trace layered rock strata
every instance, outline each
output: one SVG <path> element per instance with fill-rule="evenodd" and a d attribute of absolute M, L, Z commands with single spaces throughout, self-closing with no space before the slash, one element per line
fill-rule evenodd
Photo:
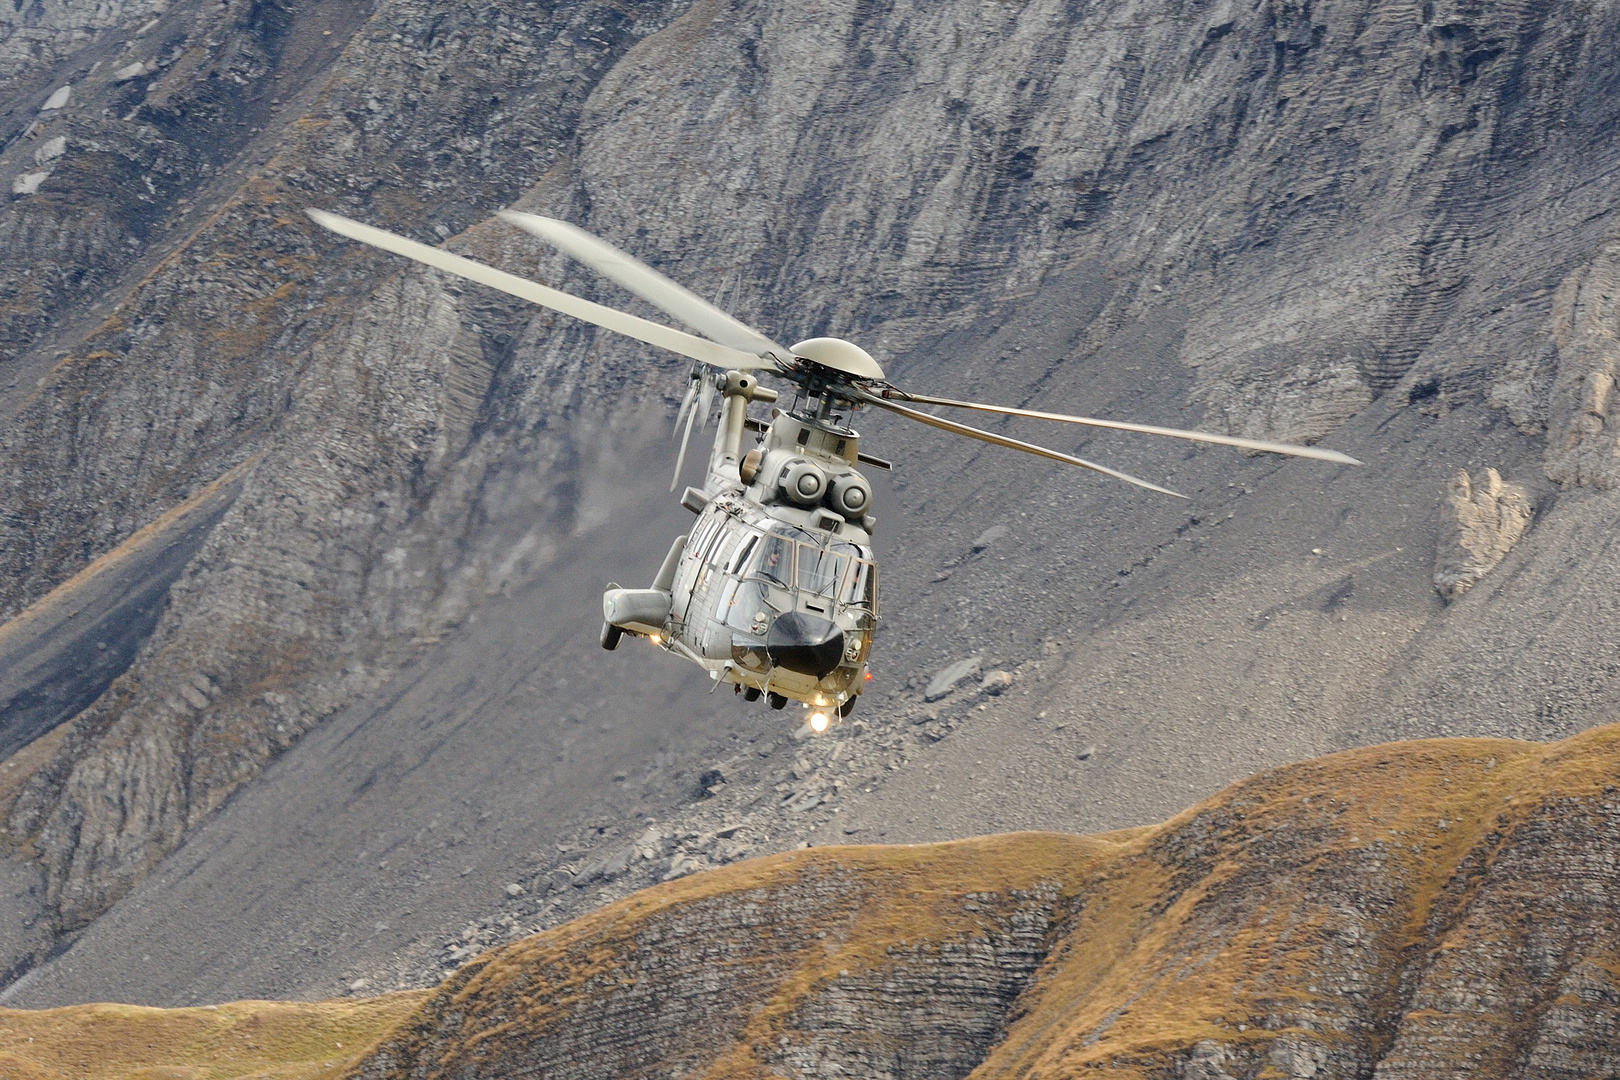
<path fill-rule="evenodd" d="M 1257 775 L 1157 826 L 1091 837 L 1022 833 L 927 845 L 810 848 L 741 863 L 644 890 L 563 926 L 478 956 L 432 993 L 296 1006 L 242 1005 L 168 1012 L 95 1006 L 3 1015 L 0 1057 L 41 1078 L 177 1068 L 217 1042 L 209 1063 L 222 1076 L 255 1075 L 272 1065 L 352 1078 L 619 1077 L 1076 1076 L 1098 1069 L 1141 1078 L 1574 1077 L 1609 1075 L 1619 1068 L 1614 847 L 1620 840 L 1620 728 L 1605 727 L 1553 745 L 1477 739 L 1385 744 Z"/>
<path fill-rule="evenodd" d="M 1338 755 L 1258 776 L 1160 826 L 1090 839 L 1028 833 L 921 847 L 809 849 L 707 873 L 637 894 L 598 913 L 471 961 L 356 1073 L 361 1077 L 504 1076 L 525 1069 L 575 1077 L 664 1075 L 671 1069 L 714 1076 L 1068 1076 L 1100 1067 L 1141 1077 L 1592 1076 L 1616 1070 L 1615 916 L 1605 898 L 1620 885 L 1609 853 L 1620 836 L 1620 730 L 1606 728 L 1550 746 L 1484 739 L 1393 744 Z"/>

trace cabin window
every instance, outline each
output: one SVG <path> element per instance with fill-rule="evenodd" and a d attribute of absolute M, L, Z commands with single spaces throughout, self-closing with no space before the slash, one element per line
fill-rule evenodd
<path fill-rule="evenodd" d="M 712 566 L 719 567 L 727 563 L 727 557 L 734 549 L 740 538 L 734 533 L 728 529 L 721 531 L 719 538 L 712 546 L 707 562 Z"/>
<path fill-rule="evenodd" d="M 710 518 L 699 526 L 695 531 L 686 548 L 688 555 L 694 560 L 701 560 L 705 554 L 706 546 L 716 530 L 719 518 Z"/>
<path fill-rule="evenodd" d="M 727 534 L 726 525 L 728 518 L 722 514 L 711 519 L 709 526 L 701 541 L 693 550 L 695 559 L 712 563 L 718 562 L 716 553 Z"/>

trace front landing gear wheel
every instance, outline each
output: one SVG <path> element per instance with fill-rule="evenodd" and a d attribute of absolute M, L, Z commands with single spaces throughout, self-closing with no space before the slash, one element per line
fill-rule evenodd
<path fill-rule="evenodd" d="M 781 710 L 787 705 L 788 699 L 783 695 L 773 692 L 767 693 L 767 701 L 771 708 L 775 710 Z"/>
<path fill-rule="evenodd" d="M 624 633 L 623 629 L 608 622 L 604 622 L 599 637 L 599 641 L 602 648 L 611 651 L 616 649 L 620 643 Z"/>
<path fill-rule="evenodd" d="M 847 717 L 853 711 L 857 699 L 852 697 L 841 704 L 838 708 L 838 713 L 841 718 Z"/>
<path fill-rule="evenodd" d="M 755 702 L 761 697 L 762 693 L 761 688 L 749 686 L 743 690 L 743 696 L 746 702 Z"/>

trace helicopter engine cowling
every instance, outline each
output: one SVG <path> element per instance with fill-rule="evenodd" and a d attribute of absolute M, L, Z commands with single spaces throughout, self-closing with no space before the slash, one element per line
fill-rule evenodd
<path fill-rule="evenodd" d="M 831 508 L 851 520 L 860 521 L 870 508 L 872 501 L 871 487 L 859 473 L 849 472 L 834 478 L 828 493 L 827 502 Z"/>
<path fill-rule="evenodd" d="M 798 459 L 788 464 L 784 469 L 778 482 L 778 488 L 792 503 L 807 507 L 819 504 L 827 490 L 827 479 L 821 468 L 808 460 Z"/>

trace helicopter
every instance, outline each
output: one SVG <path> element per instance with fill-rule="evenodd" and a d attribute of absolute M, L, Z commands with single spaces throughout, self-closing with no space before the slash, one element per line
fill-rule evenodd
<path fill-rule="evenodd" d="M 859 466 L 888 470 L 893 464 L 863 451 L 852 414 L 868 406 L 962 436 L 1081 468 L 1167 496 L 1186 498 L 1178 492 L 1081 458 L 952 420 L 915 406 L 932 406 L 1132 432 L 1352 465 L 1362 462 L 1330 449 L 1025 409 L 907 392 L 887 381 L 880 363 L 858 345 L 845 339 L 818 336 L 784 347 L 613 245 L 565 221 L 508 210 L 498 215 L 699 332 L 695 335 L 602 305 L 408 238 L 324 211 L 308 209 L 313 221 L 335 233 L 411 259 L 686 357 L 693 362 L 674 428 L 681 440 L 671 493 L 679 480 L 696 422 L 706 424 L 718 397 L 719 417 L 702 487 L 686 487 L 679 502 L 698 517 L 691 533 L 675 538 L 649 588 L 609 586 L 603 596 L 602 648 L 614 650 L 626 635 L 641 637 L 707 670 L 715 688 L 727 682 L 749 702 L 761 699 L 780 711 L 793 699 L 812 710 L 807 723 L 815 733 L 852 711 L 868 680 L 873 637 L 880 615 L 872 488 Z M 795 397 L 785 409 L 779 392 L 760 383 L 761 374 L 789 383 Z M 771 407 L 768 419 L 749 414 L 755 404 Z M 745 431 L 756 435 L 756 446 L 743 450 Z"/>

